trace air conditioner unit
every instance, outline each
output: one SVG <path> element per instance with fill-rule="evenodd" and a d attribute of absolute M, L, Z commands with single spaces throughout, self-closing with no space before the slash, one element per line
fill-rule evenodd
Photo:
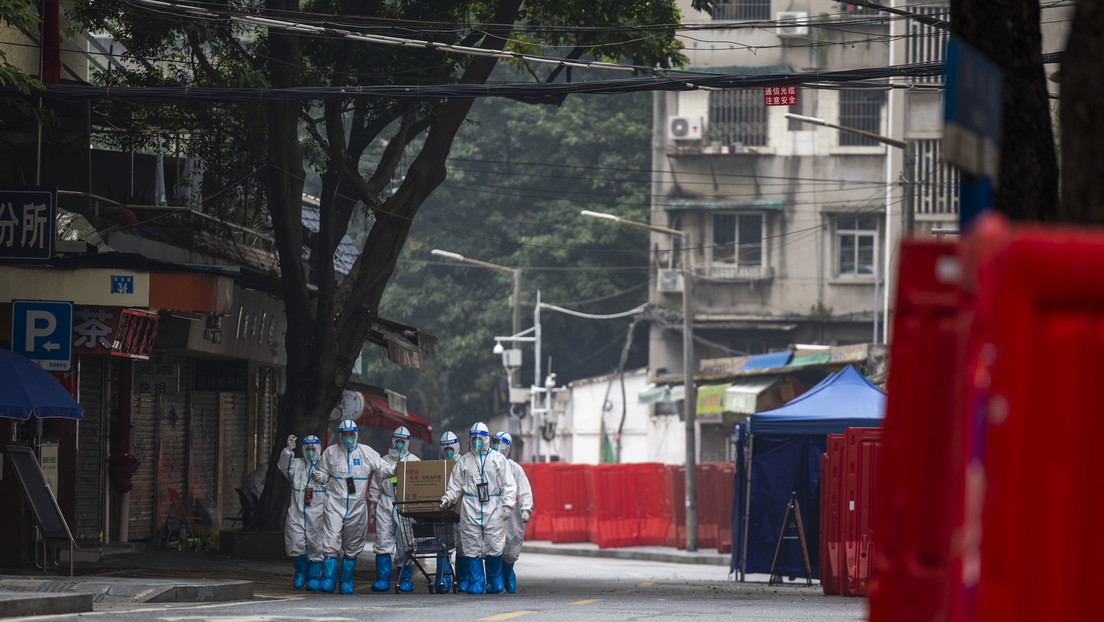
<path fill-rule="evenodd" d="M 657 290 L 661 293 L 680 293 L 683 289 L 683 276 L 680 270 L 659 269 L 657 273 Z"/>
<path fill-rule="evenodd" d="M 701 140 L 704 134 L 704 119 L 700 116 L 671 116 L 668 120 L 668 136 L 674 140 Z"/>
<path fill-rule="evenodd" d="M 779 24 L 776 32 L 781 36 L 804 36 L 808 35 L 809 27 L 807 22 L 808 18 L 808 13 L 803 11 L 786 11 L 777 13 L 776 20 Z"/>

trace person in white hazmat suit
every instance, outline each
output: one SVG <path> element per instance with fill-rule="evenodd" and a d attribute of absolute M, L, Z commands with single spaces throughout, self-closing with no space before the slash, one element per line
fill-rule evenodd
<path fill-rule="evenodd" d="M 376 592 L 387 592 L 390 588 L 391 567 L 393 562 L 396 569 L 401 569 L 398 579 L 399 592 L 413 592 L 412 578 L 413 564 L 408 561 L 405 556 L 407 545 L 402 535 L 409 532 L 410 519 L 400 515 L 394 505 L 394 500 L 397 490 L 397 477 L 387 478 L 376 472 L 372 479 L 369 490 L 369 496 L 372 506 L 369 513 L 369 521 L 376 521 L 376 536 L 374 548 L 377 578 L 370 588 Z M 398 463 L 404 461 L 416 461 L 420 459 L 406 450 L 411 437 L 409 430 L 404 426 L 400 426 L 392 433 L 392 447 L 383 459 L 396 468 Z M 405 530 L 400 522 L 405 522 Z"/>
<path fill-rule="evenodd" d="M 321 440 L 312 434 L 304 438 L 302 444 L 303 458 L 295 458 L 296 435 L 288 435 L 286 447 L 279 457 L 279 468 L 291 484 L 291 500 L 285 525 L 285 548 L 287 555 L 293 559 L 295 571 L 292 586 L 298 590 L 306 585 L 308 590 L 318 591 L 322 577 L 323 557 L 323 518 L 325 507 L 325 491 L 316 487 L 311 475 L 318 462 L 321 452 Z"/>
<path fill-rule="evenodd" d="M 394 467 L 386 461 L 371 447 L 358 443 L 358 427 L 353 420 L 343 420 L 338 428 L 339 441 L 326 449 L 312 474 L 313 481 L 325 486 L 326 510 L 324 515 L 323 564 L 323 578 L 320 585 L 321 591 L 334 592 L 337 586 L 338 554 L 343 554 L 340 573 L 340 592 L 347 595 L 353 593 L 353 579 L 357 557 L 362 552 L 367 540 L 367 523 L 368 511 L 367 492 L 370 475 L 375 471 L 386 477 L 394 476 Z"/>
<path fill-rule="evenodd" d="M 450 478 L 445 495 L 440 499 L 440 506 L 444 509 L 463 497 L 459 527 L 468 579 L 468 594 L 483 594 L 485 584 L 487 593 L 497 594 L 503 591 L 502 558 L 505 541 L 505 522 L 513 512 L 517 489 L 506 458 L 498 452 L 490 451 L 488 427 L 480 421 L 469 430 L 470 451 L 459 459 Z"/>
<path fill-rule="evenodd" d="M 533 496 L 529 481 L 522 467 L 509 457 L 513 437 L 508 432 L 497 432 L 492 439 L 492 449 L 499 452 L 508 459 L 509 465 L 517 486 L 517 510 L 506 522 L 506 538 L 502 560 L 504 587 L 507 593 L 516 593 L 516 576 L 514 572 L 514 566 L 520 555 L 524 539 L 525 525 L 529 522 L 533 507 Z"/>
<path fill-rule="evenodd" d="M 453 576 L 449 574 L 445 558 L 446 554 L 437 554 L 436 563 L 436 571 L 435 590 L 439 593 L 447 593 L 452 587 Z M 443 459 L 455 462 L 460 459 L 460 443 L 458 438 L 452 431 L 446 431 L 439 439 Z M 457 562 L 455 570 L 458 591 L 466 591 L 467 582 L 461 573 L 460 560 L 463 556 L 462 548 L 460 544 L 460 534 L 459 527 L 457 524 L 454 535 L 454 541 L 457 557 Z"/>

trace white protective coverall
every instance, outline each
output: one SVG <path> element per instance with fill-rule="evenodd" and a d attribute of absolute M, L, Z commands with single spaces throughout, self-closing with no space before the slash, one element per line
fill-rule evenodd
<path fill-rule="evenodd" d="M 532 511 L 533 505 L 532 489 L 523 468 L 514 460 L 506 458 L 517 487 L 517 501 L 516 510 L 505 523 L 505 546 L 502 554 L 504 563 L 511 564 L 515 563 L 519 557 L 523 545 L 525 526 L 523 514 Z"/>
<path fill-rule="evenodd" d="M 396 492 L 395 476 L 385 477 L 378 472 L 373 475 L 369 492 L 369 499 L 375 504 L 376 538 L 373 550 L 376 555 L 392 555 L 395 567 L 400 567 L 404 560 L 406 543 L 401 541 L 401 531 L 398 521 L 403 520 L 409 523 L 410 519 L 400 516 L 394 505 L 394 496 Z M 394 469 L 399 461 L 416 461 L 420 460 L 417 456 L 405 451 L 400 455 L 399 451 L 393 448 L 383 458 Z"/>
<path fill-rule="evenodd" d="M 317 469 L 321 474 L 321 482 L 325 487 L 326 509 L 324 519 L 324 532 L 323 551 L 325 557 L 338 557 L 339 553 L 348 558 L 355 558 L 362 552 L 367 540 L 368 493 L 369 479 L 374 470 L 386 477 L 394 476 L 394 467 L 386 461 L 371 447 L 359 443 L 349 451 L 338 443 L 330 446 L 323 452 Z M 346 479 L 352 477 L 355 492 L 349 493 Z"/>
<path fill-rule="evenodd" d="M 512 506 L 517 496 L 517 488 L 506 457 L 488 447 L 481 453 L 472 450 L 462 456 L 453 469 L 446 491 L 447 504 L 451 505 L 462 496 L 461 514 L 459 524 L 461 548 L 465 557 L 474 558 L 501 556 L 505 545 L 505 529 L 501 514 L 501 507 Z M 481 503 L 477 495 L 477 485 L 482 482 L 488 483 L 489 501 Z"/>
<path fill-rule="evenodd" d="M 311 473 L 315 467 L 302 458 L 294 457 L 294 452 L 286 447 L 281 453 L 279 464 L 280 471 L 288 478 L 292 488 L 292 502 L 289 506 L 285 529 L 285 549 L 289 558 L 307 554 L 311 562 L 321 562 L 323 558 L 323 517 L 325 509 L 326 491 L 311 480 Z M 312 487 L 312 499 L 310 506 L 304 506 L 305 489 L 309 483 Z"/>

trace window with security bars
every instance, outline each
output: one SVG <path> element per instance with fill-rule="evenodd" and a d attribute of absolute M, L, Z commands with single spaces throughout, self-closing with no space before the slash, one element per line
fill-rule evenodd
<path fill-rule="evenodd" d="M 747 146 L 763 146 L 767 144 L 767 119 L 766 108 L 762 102 L 762 90 L 739 89 L 726 91 L 710 91 L 709 116 L 709 139 L 724 144 L 741 144 Z"/>
<path fill-rule="evenodd" d="M 945 60 L 949 34 L 949 30 L 945 28 L 940 28 L 909 19 L 908 28 L 909 35 L 906 40 L 906 64 L 939 61 Z M 921 15 L 944 20 L 949 19 L 949 6 L 911 6 L 908 11 Z M 916 76 L 909 79 L 916 83 L 942 83 L 944 78 L 942 74 L 930 76 Z"/>
<path fill-rule="evenodd" d="M 874 275 L 875 268 L 878 225 L 878 215 L 839 215 L 836 219 L 836 233 L 838 252 L 837 274 L 841 276 L 855 276 Z"/>
<path fill-rule="evenodd" d="M 940 140 L 914 140 L 915 165 L 912 176 L 915 181 L 913 191 L 914 208 L 917 215 L 948 216 L 956 216 L 959 212 L 960 187 L 958 170 L 942 161 Z"/>
<path fill-rule="evenodd" d="M 714 214 L 713 219 L 713 233 L 712 264 L 731 264 L 739 268 L 761 268 L 763 264 L 763 214 L 757 213 L 747 214 Z"/>
<path fill-rule="evenodd" d="M 770 0 L 742 0 L 734 2 L 722 2 L 714 4 L 712 11 L 712 20 L 771 20 Z"/>
<path fill-rule="evenodd" d="M 846 91 L 839 91 L 839 125 L 877 134 L 881 133 L 881 115 L 885 97 L 882 91 Z M 874 139 L 854 132 L 840 131 L 839 132 L 839 146 L 876 146 L 881 143 Z"/>

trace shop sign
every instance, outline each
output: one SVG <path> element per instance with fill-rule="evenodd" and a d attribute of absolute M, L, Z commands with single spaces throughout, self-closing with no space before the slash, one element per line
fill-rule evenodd
<path fill-rule="evenodd" d="M 134 376 L 133 385 L 137 393 L 152 394 L 175 394 L 179 392 L 179 365 L 172 363 L 162 363 L 143 362 L 134 364 Z"/>
<path fill-rule="evenodd" d="M 111 355 L 142 359 L 148 359 L 152 351 L 154 341 L 158 332 L 159 314 L 128 309 L 124 309 L 121 313 L 115 339 L 113 339 Z"/>

